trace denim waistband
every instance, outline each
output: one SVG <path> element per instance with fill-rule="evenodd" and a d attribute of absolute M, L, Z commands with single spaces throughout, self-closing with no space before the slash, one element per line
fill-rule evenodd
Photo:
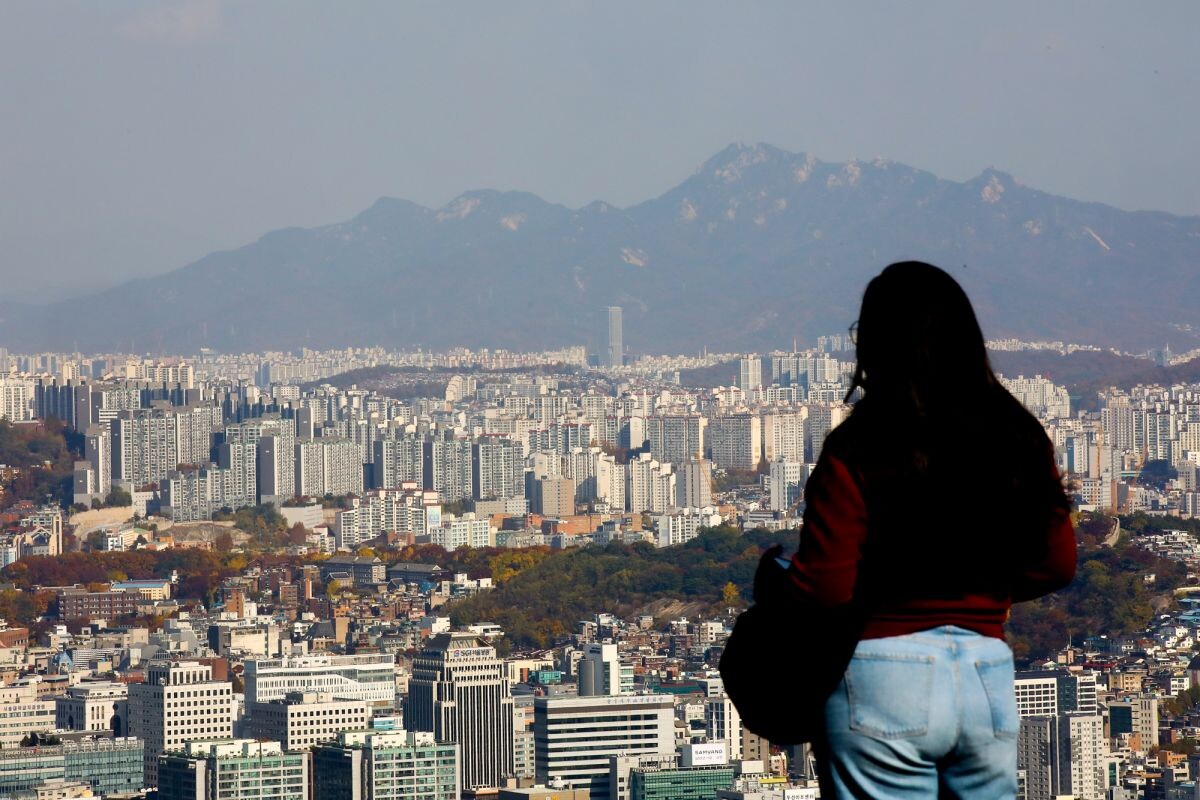
<path fill-rule="evenodd" d="M 953 652 L 964 651 L 984 651 L 1009 652 L 1008 646 L 1003 640 L 953 625 L 948 625 L 899 636 L 862 640 L 859 644 L 859 650 L 889 650 L 899 648 L 935 648 Z"/>

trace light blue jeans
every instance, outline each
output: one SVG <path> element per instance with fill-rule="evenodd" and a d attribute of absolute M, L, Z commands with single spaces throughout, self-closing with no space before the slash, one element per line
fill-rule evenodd
<path fill-rule="evenodd" d="M 912 634 L 860 641 L 842 681 L 826 703 L 826 739 L 815 744 L 820 769 L 823 800 L 842 798 L 886 798 L 897 800 L 924 798 L 962 798 L 1000 800 L 1015 798 L 1017 787 L 1016 739 L 1019 725 L 1014 694 L 1012 653 L 1005 642 L 951 625 Z"/>

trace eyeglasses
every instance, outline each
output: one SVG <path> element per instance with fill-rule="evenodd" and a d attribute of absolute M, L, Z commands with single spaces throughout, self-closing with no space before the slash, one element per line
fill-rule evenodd
<path fill-rule="evenodd" d="M 859 323 L 856 319 L 848 328 L 849 337 L 852 343 L 857 347 L 858 341 Z"/>

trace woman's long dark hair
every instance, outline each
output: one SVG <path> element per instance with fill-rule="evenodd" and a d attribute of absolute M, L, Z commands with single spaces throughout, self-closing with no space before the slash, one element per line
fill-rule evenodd
<path fill-rule="evenodd" d="M 968 589 L 1004 593 L 1006 580 L 1044 535 L 1050 516 L 1070 507 L 1053 465 L 1053 449 L 1040 424 L 1000 383 L 989 364 L 984 337 L 971 305 L 961 286 L 945 271 L 920 261 L 892 264 L 866 286 L 857 326 L 857 364 L 848 400 L 859 388 L 863 391 L 848 421 L 829 438 L 862 475 L 872 533 L 873 564 L 887 566 L 870 581 L 892 594 L 938 587 L 951 595 Z"/>

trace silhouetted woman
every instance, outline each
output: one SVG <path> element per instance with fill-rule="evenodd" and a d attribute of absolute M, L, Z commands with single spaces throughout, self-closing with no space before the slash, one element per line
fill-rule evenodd
<path fill-rule="evenodd" d="M 863 633 L 842 681 L 825 705 L 825 736 L 815 744 L 824 798 L 1014 798 L 1018 720 L 1013 690 L 1013 661 L 1002 630 L 1011 604 L 1055 591 L 1073 579 L 1075 544 L 1067 500 L 1053 461 L 1053 448 L 1039 423 L 999 383 L 989 364 L 982 333 L 966 294 L 946 272 L 922 262 L 891 264 L 867 286 L 855 327 L 857 366 L 851 391 L 863 390 L 848 419 L 829 434 L 806 489 L 806 509 L 800 547 L 788 572 L 806 599 L 826 607 L 841 607 L 857 597 L 865 616 Z"/>

